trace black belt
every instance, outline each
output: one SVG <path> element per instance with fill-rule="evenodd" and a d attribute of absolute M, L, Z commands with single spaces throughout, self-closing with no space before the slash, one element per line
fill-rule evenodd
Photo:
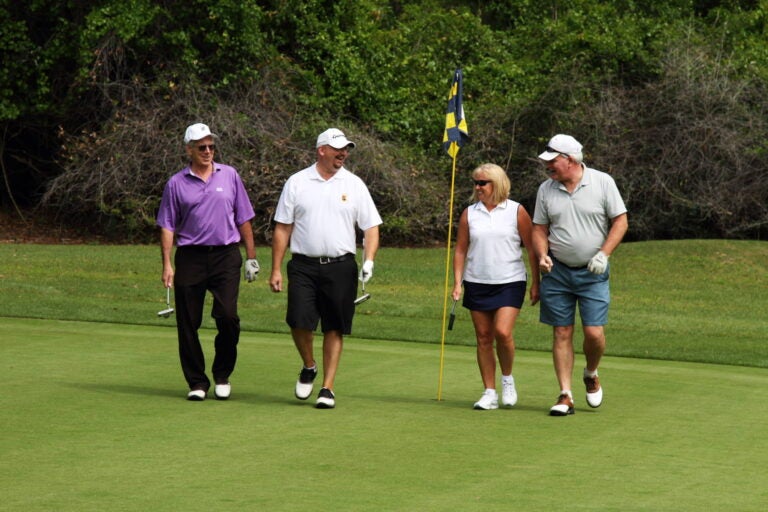
<path fill-rule="evenodd" d="M 550 251 L 549 255 L 553 261 L 564 266 L 573 270 L 582 270 L 587 268 L 587 265 L 577 266 L 572 266 L 565 263 L 559 260 L 553 256 L 551 252 Z"/>
<path fill-rule="evenodd" d="M 322 257 L 312 257 L 300 254 L 293 254 L 291 258 L 301 261 L 309 263 L 324 264 L 334 263 L 346 261 L 354 258 L 353 254 L 349 253 L 336 257 L 320 256 Z"/>
<path fill-rule="evenodd" d="M 220 250 L 229 249 L 235 247 L 239 247 L 239 242 L 226 245 L 192 245 L 180 246 L 179 249 L 184 249 L 197 251 L 202 252 L 211 252 Z"/>

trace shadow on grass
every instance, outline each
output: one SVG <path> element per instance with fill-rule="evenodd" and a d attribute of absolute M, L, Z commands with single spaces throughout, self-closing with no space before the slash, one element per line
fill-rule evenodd
<path fill-rule="evenodd" d="M 94 393 L 130 395 L 139 396 L 171 398 L 175 400 L 186 400 L 186 389 L 180 388 L 169 389 L 146 386 L 123 384 L 89 383 L 77 383 L 67 382 L 60 385 Z M 299 406 L 314 405 L 314 400 L 300 401 L 291 396 L 246 392 L 239 392 L 233 389 L 232 397 L 226 400 L 219 400 L 223 402 L 244 402 L 256 404 L 277 404 Z M 212 390 L 209 390 L 207 401 L 219 401 L 214 398 Z"/>
<path fill-rule="evenodd" d="M 145 386 L 122 384 L 86 383 L 77 383 L 67 382 L 62 385 L 90 392 L 147 396 L 157 396 L 171 398 L 177 398 L 181 395 L 179 390 L 175 389 L 174 390 L 157 388 Z"/>

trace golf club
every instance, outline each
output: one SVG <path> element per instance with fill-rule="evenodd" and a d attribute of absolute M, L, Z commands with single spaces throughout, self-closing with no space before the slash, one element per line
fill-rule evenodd
<path fill-rule="evenodd" d="M 448 329 L 448 330 L 452 330 L 455 319 L 455 310 L 457 302 L 458 301 L 454 299 L 449 318 Z"/>
<path fill-rule="evenodd" d="M 365 282 L 362 282 L 362 292 L 363 294 L 359 297 L 355 299 L 354 304 L 358 305 L 370 299 L 371 295 L 370 293 L 365 293 Z"/>
<path fill-rule="evenodd" d="M 362 295 L 354 300 L 354 304 L 355 306 L 360 304 L 370 299 L 370 294 L 365 294 L 365 282 L 361 278 L 362 286 Z M 365 240 L 363 237 L 362 241 L 363 255 L 363 261 L 365 256 Z"/>
<path fill-rule="evenodd" d="M 170 287 L 166 287 L 166 304 L 167 308 L 157 313 L 159 317 L 167 318 L 174 312 L 174 308 L 171 307 L 170 302 Z"/>

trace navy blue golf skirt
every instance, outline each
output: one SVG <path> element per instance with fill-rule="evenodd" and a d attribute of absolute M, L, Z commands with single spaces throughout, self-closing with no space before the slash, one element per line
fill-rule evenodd
<path fill-rule="evenodd" d="M 502 307 L 512 307 L 521 309 L 524 302 L 527 282 L 521 281 L 499 284 L 489 284 L 475 283 L 464 281 L 464 292 L 462 305 L 469 310 L 482 311 L 490 311 L 498 309 Z"/>

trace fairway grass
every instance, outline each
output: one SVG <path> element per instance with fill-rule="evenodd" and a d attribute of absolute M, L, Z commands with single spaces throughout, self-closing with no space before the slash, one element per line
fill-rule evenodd
<path fill-rule="evenodd" d="M 609 355 L 768 368 L 768 321 L 768 241 L 686 240 L 676 241 L 624 243 L 611 258 L 611 308 L 607 330 Z M 161 265 L 157 246 L 123 246 L 89 245 L 55 246 L 16 244 L 0 244 L 0 315 L 7 317 L 31 318 L 167 326 L 174 320 L 158 318 L 156 313 L 165 307 L 165 292 L 160 283 Z M 376 257 L 376 273 L 365 289 L 373 298 L 357 307 L 353 333 L 360 338 L 438 343 L 444 339 L 448 345 L 475 345 L 475 339 L 469 311 L 458 305 L 454 330 L 445 333 L 445 249 L 433 248 L 383 248 Z M 240 285 L 239 313 L 243 331 L 285 334 L 286 293 L 272 293 L 267 284 L 271 272 L 268 247 L 260 247 L 257 252 L 263 268 L 257 281 Z M 538 322 L 539 307 L 526 302 L 516 323 L 515 338 L 517 348 L 549 352 L 551 345 L 551 329 Z M 203 327 L 212 328 L 209 293 Z"/>
<path fill-rule="evenodd" d="M 764 400 L 768 369 L 606 357 L 600 367 L 606 402 L 596 411 L 586 407 L 582 386 L 575 386 L 576 415 L 557 419 L 546 415 L 558 392 L 548 352 L 518 351 L 514 369 L 521 401 L 512 410 L 476 411 L 470 407 L 482 391 L 472 346 L 446 346 L 441 401 L 437 401 L 440 345 L 347 338 L 336 386 L 338 408 L 324 412 L 292 397 L 300 362 L 288 334 L 243 333 L 231 400 L 188 403 L 176 351 L 176 333 L 173 327 L 8 318 L 0 318 L 0 359 L 6 384 L 0 403 L 0 511 L 180 511 L 184 510 L 293 511 L 387 511 L 590 510 L 613 511 L 708 510 L 763 511 L 768 504 Z M 210 358 L 213 331 L 202 331 L 206 353 Z"/>

